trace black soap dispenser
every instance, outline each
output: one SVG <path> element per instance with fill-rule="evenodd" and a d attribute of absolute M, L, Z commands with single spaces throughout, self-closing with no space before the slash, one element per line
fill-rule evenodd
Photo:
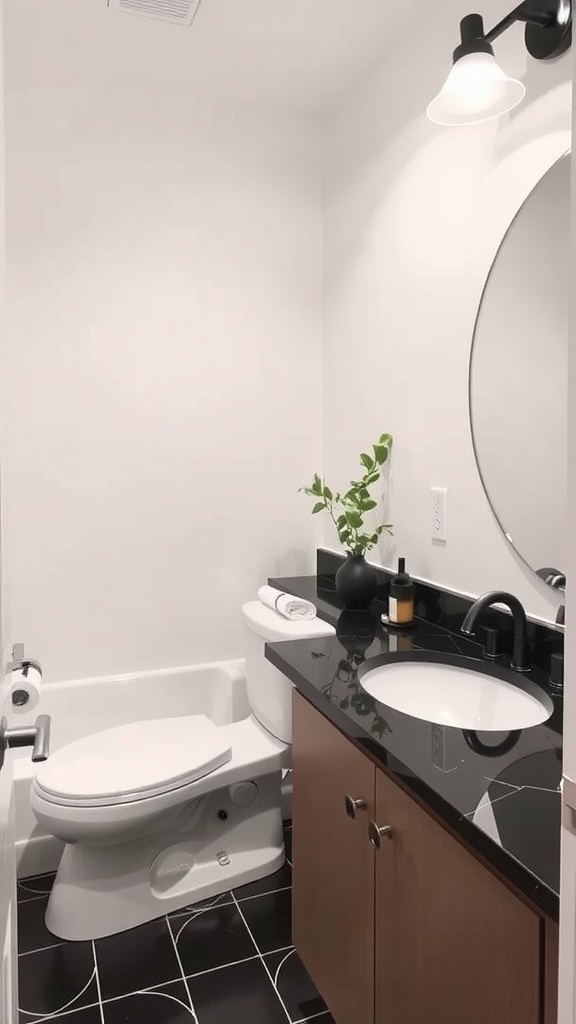
<path fill-rule="evenodd" d="M 392 578 L 389 589 L 389 608 L 388 617 L 390 625 L 399 626 L 407 626 L 413 624 L 414 614 L 414 583 L 406 572 L 405 565 L 405 558 L 399 558 L 397 575 Z"/>

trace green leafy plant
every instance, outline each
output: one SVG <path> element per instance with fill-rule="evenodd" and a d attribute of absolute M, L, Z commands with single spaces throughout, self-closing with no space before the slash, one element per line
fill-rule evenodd
<path fill-rule="evenodd" d="M 383 465 L 389 460 L 393 439 L 391 434 L 383 433 L 373 447 L 373 456 L 366 453 L 360 454 L 360 461 L 365 471 L 361 480 L 351 481 L 349 489 L 343 494 L 333 492 L 319 475 L 315 473 L 312 485 L 299 489 L 316 500 L 311 514 L 327 511 L 335 526 L 340 542 L 349 553 L 356 555 L 363 555 L 377 544 L 380 536 L 384 531 L 392 533 L 392 524 L 386 523 L 379 524 L 372 532 L 365 531 L 364 522 L 365 515 L 377 507 L 377 503 L 370 494 L 370 488 L 380 480 Z"/>

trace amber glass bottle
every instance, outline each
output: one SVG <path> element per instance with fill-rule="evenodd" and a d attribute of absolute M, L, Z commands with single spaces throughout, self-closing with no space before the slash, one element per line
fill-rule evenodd
<path fill-rule="evenodd" d="M 391 579 L 389 591 L 389 608 L 388 617 L 391 625 L 408 625 L 412 623 L 414 616 L 414 583 L 405 570 L 405 558 L 399 558 L 397 575 Z"/>

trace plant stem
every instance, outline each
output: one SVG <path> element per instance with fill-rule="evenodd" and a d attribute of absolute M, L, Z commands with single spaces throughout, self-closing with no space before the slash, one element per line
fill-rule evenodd
<path fill-rule="evenodd" d="M 335 527 L 339 536 L 339 531 L 337 521 L 333 511 L 333 501 L 331 501 L 326 504 L 327 509 Z"/>
<path fill-rule="evenodd" d="M 326 500 L 326 508 L 332 520 L 339 538 L 340 540 L 340 530 L 337 521 L 336 517 L 333 510 L 333 500 Z M 355 545 L 348 544 L 348 548 L 356 546 Z"/>

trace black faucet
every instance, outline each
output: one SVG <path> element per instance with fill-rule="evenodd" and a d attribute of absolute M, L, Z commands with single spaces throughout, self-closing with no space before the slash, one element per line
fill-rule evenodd
<path fill-rule="evenodd" d="M 530 671 L 528 652 L 527 625 L 526 613 L 522 604 L 515 596 L 507 592 L 499 591 L 494 591 L 481 596 L 470 608 L 461 627 L 461 632 L 467 635 L 474 635 L 477 620 L 485 610 L 496 604 L 505 604 L 510 610 L 513 617 L 513 654 L 511 667 L 517 671 L 525 673 Z"/>

